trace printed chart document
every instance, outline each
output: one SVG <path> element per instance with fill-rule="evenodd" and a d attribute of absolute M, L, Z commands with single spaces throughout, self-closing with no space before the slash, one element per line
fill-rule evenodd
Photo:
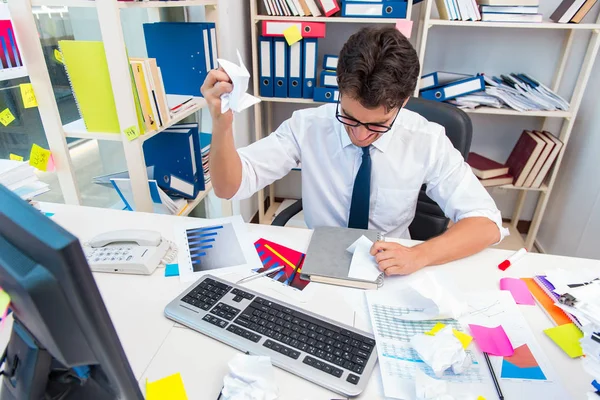
<path fill-rule="evenodd" d="M 217 275 L 237 271 L 249 273 L 254 269 L 263 267 L 254 245 L 248 235 L 246 226 L 241 215 L 219 219 L 199 220 L 184 223 L 177 227 L 175 234 L 178 251 L 178 259 L 180 278 L 182 282 L 189 282 L 197 280 L 206 273 Z"/>

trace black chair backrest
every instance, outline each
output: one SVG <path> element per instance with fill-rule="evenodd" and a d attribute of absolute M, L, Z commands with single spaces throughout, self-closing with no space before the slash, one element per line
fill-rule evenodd
<path fill-rule="evenodd" d="M 405 108 L 419 114 L 428 120 L 440 124 L 445 128 L 446 134 L 454 146 L 463 156 L 466 159 L 470 149 L 472 138 L 472 122 L 468 115 L 463 111 L 449 104 L 416 98 L 411 98 L 408 102 Z M 437 204 L 426 195 L 424 184 L 419 195 L 415 217 L 409 228 L 412 239 L 419 240 L 427 240 L 443 233 L 447 228 L 449 221 Z"/>

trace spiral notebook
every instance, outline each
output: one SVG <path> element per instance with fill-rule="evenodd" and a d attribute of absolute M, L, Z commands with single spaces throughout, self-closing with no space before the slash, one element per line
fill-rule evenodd
<path fill-rule="evenodd" d="M 554 302 L 558 302 L 560 295 L 554 292 L 555 288 L 553 284 L 542 275 L 536 275 L 533 279 L 538 286 L 542 289 L 547 296 L 551 298 Z M 565 312 L 564 314 L 581 330 L 582 329 L 582 325 L 578 319 L 573 315 L 569 313 Z"/>
<path fill-rule="evenodd" d="M 377 231 L 334 227 L 318 227 L 313 232 L 301 273 L 301 278 L 309 281 L 366 289 L 376 289 L 383 285 L 383 273 L 379 275 L 377 279 L 373 281 L 362 280 L 348 277 L 353 254 L 345 250 L 363 235 L 374 242 L 383 238 L 382 234 Z"/>

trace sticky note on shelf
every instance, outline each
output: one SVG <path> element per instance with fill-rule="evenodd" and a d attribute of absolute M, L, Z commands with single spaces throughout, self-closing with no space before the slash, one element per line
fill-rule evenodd
<path fill-rule="evenodd" d="M 4 291 L 5 290 L 0 289 L 0 315 L 4 315 L 11 302 L 10 295 Z"/>
<path fill-rule="evenodd" d="M 178 276 L 179 276 L 179 268 L 178 264 L 174 263 L 176 264 L 167 264 L 165 267 L 165 277 Z"/>
<path fill-rule="evenodd" d="M 568 355 L 572 358 L 583 356 L 583 351 L 579 341 L 583 337 L 583 333 L 573 323 L 569 323 L 544 330 L 544 333 Z"/>
<path fill-rule="evenodd" d="M 188 400 L 180 373 L 177 373 L 153 382 L 146 381 L 146 400 Z"/>
<path fill-rule="evenodd" d="M 291 25 L 291 26 L 283 31 L 283 34 L 289 46 L 290 46 L 299 41 L 303 38 L 302 37 L 300 30 L 298 29 L 297 25 Z"/>
<path fill-rule="evenodd" d="M 9 154 L 9 159 L 15 161 L 22 161 L 24 160 L 23 157 L 12 153 Z"/>
<path fill-rule="evenodd" d="M 508 278 L 509 277 L 500 279 L 500 289 L 510 291 L 514 299 L 517 304 L 528 305 L 535 305 L 535 301 L 525 282 L 522 279 Z"/>
<path fill-rule="evenodd" d="M 134 125 L 124 130 L 124 132 L 128 140 L 131 141 L 139 137 L 140 136 L 140 132 L 138 127 Z"/>
<path fill-rule="evenodd" d="M 469 324 L 469 327 L 474 338 L 480 350 L 491 355 L 502 356 L 511 356 L 515 353 L 512 345 L 502 326 L 498 326 L 494 328 L 485 327 L 479 325 Z"/>
<path fill-rule="evenodd" d="M 427 335 L 431 336 L 435 336 L 436 333 L 443 329 L 446 325 L 440 322 L 439 322 L 429 331 L 424 333 Z"/>
<path fill-rule="evenodd" d="M 5 126 L 7 126 L 15 120 L 15 118 L 9 108 L 7 108 L 0 112 L 0 123 L 1 123 Z"/>
<path fill-rule="evenodd" d="M 37 144 L 33 144 L 31 150 L 29 160 L 29 164 L 34 167 L 42 171 L 49 171 L 48 167 L 49 161 L 51 157 L 51 152 L 48 150 L 43 148 Z M 53 167 L 53 164 L 50 166 Z"/>
<path fill-rule="evenodd" d="M 37 100 L 31 83 L 27 83 L 25 84 L 21 84 L 19 85 L 24 106 L 24 108 L 33 108 L 38 106 Z"/>
<path fill-rule="evenodd" d="M 64 64 L 64 61 L 62 53 L 57 49 L 55 49 L 54 52 L 54 56 L 56 60 L 57 61 L 61 64 Z"/>
<path fill-rule="evenodd" d="M 413 21 L 411 20 L 402 19 L 398 19 L 395 26 L 397 30 L 401 32 L 406 38 L 410 38 L 412 33 Z"/>

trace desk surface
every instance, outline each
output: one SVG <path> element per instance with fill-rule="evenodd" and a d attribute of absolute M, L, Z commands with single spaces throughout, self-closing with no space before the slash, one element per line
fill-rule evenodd
<path fill-rule="evenodd" d="M 181 283 L 177 277 L 165 278 L 162 267 L 150 276 L 95 274 L 96 281 L 136 377 L 144 391 L 146 379 L 155 380 L 177 372 L 182 374 L 189 398 L 216 400 L 221 387 L 223 377 L 228 371 L 227 362 L 239 352 L 235 349 L 174 323 L 163 316 L 164 306 L 187 287 L 190 283 Z M 495 266 L 513 252 L 502 250 L 488 249 L 472 257 L 431 269 L 450 274 L 461 290 L 497 290 L 499 279 L 505 276 L 519 277 L 530 276 L 554 268 L 600 267 L 600 261 L 538 254 L 530 254 L 503 274 Z M 51 218 L 85 242 L 97 234 L 111 230 L 132 228 L 157 230 L 168 239 L 174 239 L 174 225 L 182 222 L 181 217 L 42 203 L 42 210 L 56 214 Z M 584 371 L 579 360 L 570 359 L 542 333 L 543 329 L 554 326 L 538 306 L 519 306 L 545 353 L 562 380 L 562 384 L 573 399 L 583 398 L 590 385 L 591 378 Z M 312 283 L 316 287 L 312 296 L 300 306 L 347 324 L 370 331 L 368 319 L 355 306 L 362 297 L 362 291 Z M 276 377 L 282 399 L 332 399 L 340 396 L 291 374 L 276 368 Z M 306 251 L 310 238 L 310 230 L 248 224 L 251 239 L 265 238 L 300 251 Z M 359 397 L 364 399 L 383 398 L 383 391 L 377 366 L 365 392 Z M 268 295 L 289 302 L 294 300 L 265 286 L 260 278 L 246 285 L 255 290 L 267 290 Z M 6 328 L 0 335 L 0 340 L 7 340 Z M 222 277 L 233 281 L 241 276 L 226 276 Z M 406 278 L 394 277 L 387 280 L 400 280 Z M 412 241 L 400 241 L 410 245 Z"/>

